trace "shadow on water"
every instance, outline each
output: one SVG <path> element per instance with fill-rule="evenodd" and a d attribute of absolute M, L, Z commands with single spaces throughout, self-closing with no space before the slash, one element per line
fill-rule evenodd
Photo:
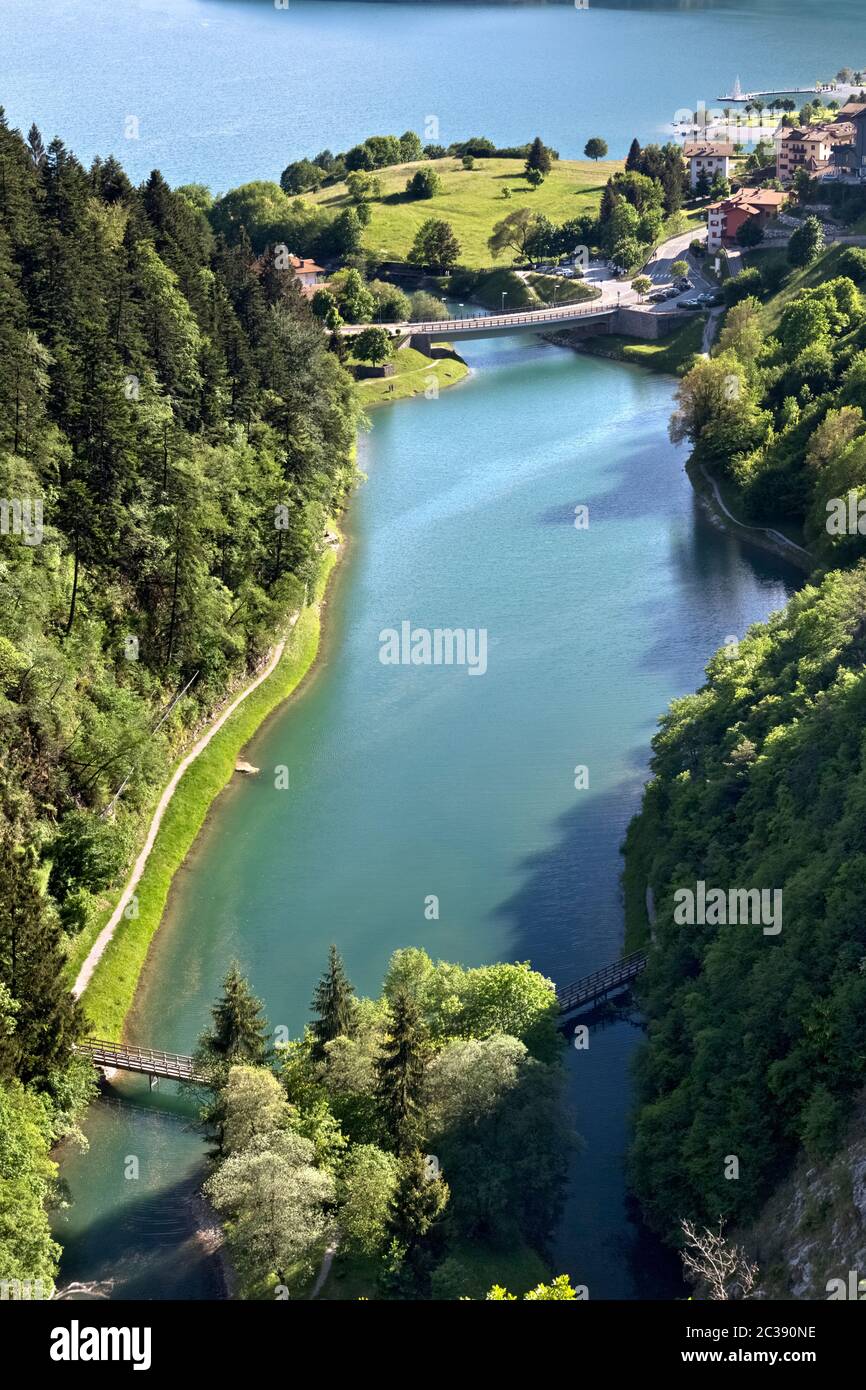
<path fill-rule="evenodd" d="M 630 1070 L 643 1036 L 639 1016 L 610 1010 L 579 1019 L 591 1026 L 586 1049 L 567 1048 L 566 1096 L 584 1146 L 570 1159 L 567 1195 L 554 1253 L 556 1267 L 588 1287 L 590 1297 L 670 1298 L 684 1296 L 678 1257 L 661 1245 L 643 1225 L 628 1194 L 625 1174 L 630 1118 L 620 1098 L 630 1092 Z M 524 880 L 521 889 L 500 905 L 497 914 L 511 926 L 517 959 L 532 959 L 534 967 L 564 986 L 619 955 L 622 929 L 618 847 L 639 798 L 644 768 L 636 769 L 635 774 L 607 792 L 585 794 L 575 807 L 556 821 L 556 840 L 550 848 L 521 862 Z M 563 923 L 563 904 L 571 904 L 569 919 Z"/>
<path fill-rule="evenodd" d="M 67 1143 L 61 1147 L 63 1208 L 52 1215 L 53 1232 L 64 1248 L 59 1290 L 74 1286 L 69 1298 L 108 1297 L 115 1299 L 219 1299 L 225 1296 L 225 1282 L 218 1244 L 216 1219 L 200 1195 L 205 1152 L 196 1122 L 197 1109 L 192 1093 L 169 1084 L 151 1092 L 141 1078 L 123 1078 L 116 1084 L 103 1084 L 101 1096 L 88 1113 L 87 1128 L 92 1148 L 86 1155 Z"/>
<path fill-rule="evenodd" d="M 214 1242 L 215 1221 L 206 1208 L 199 1193 L 201 1174 L 194 1174 L 156 1192 L 144 1192 L 135 1198 L 126 1197 L 117 1214 L 107 1213 L 93 1220 L 83 1235 L 66 1235 L 62 1219 L 54 1224 L 57 1236 L 65 1242 L 61 1289 L 85 1277 L 89 1285 L 115 1299 L 221 1299 L 226 1295 L 222 1261 Z M 74 1185 L 69 1195 L 73 1202 L 76 1196 Z"/>
<path fill-rule="evenodd" d="M 647 1230 L 627 1189 L 626 1164 L 632 1118 L 618 1098 L 631 1093 L 631 1068 L 642 1038 L 640 1015 L 610 1009 L 580 1020 L 590 1024 L 589 1047 L 568 1049 L 566 1091 L 584 1147 L 570 1161 L 568 1193 L 556 1244 L 556 1265 L 588 1288 L 590 1297 L 672 1298 L 685 1296 L 679 1259 Z M 650 757 L 650 742 L 661 707 L 641 724 L 635 721 L 629 748 L 622 749 L 625 773 L 611 786 L 579 792 L 575 805 L 554 821 L 551 845 L 517 862 L 521 886 L 498 906 L 495 916 L 508 924 L 517 959 L 528 959 L 561 987 L 616 958 L 622 949 L 623 923 L 620 846 L 632 816 L 638 811 Z M 800 572 L 771 555 L 757 550 L 747 553 L 737 539 L 713 526 L 695 497 L 690 515 L 680 521 L 666 553 L 678 580 L 666 590 L 676 596 L 676 608 L 660 607 L 653 584 L 633 599 L 645 631 L 636 669 L 662 674 L 671 693 L 690 690 L 701 682 L 703 665 L 730 634 L 742 635 L 755 612 L 754 581 L 783 598 L 803 582 Z M 645 493 L 636 499 L 621 470 L 617 506 L 624 496 L 640 515 L 655 510 Z M 541 514 L 538 524 L 572 524 L 573 505 L 564 503 Z M 603 516 L 599 503 L 611 495 L 607 490 L 589 502 Z"/>

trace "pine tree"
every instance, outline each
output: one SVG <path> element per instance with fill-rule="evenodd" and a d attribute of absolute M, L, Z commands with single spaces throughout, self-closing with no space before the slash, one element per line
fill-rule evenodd
<path fill-rule="evenodd" d="M 328 966 L 316 989 L 312 1006 L 316 1015 L 311 1029 L 314 1037 L 313 1056 L 320 1059 L 324 1056 L 325 1045 L 339 1036 L 350 1036 L 353 1030 L 354 1018 L 354 989 L 346 974 L 343 961 L 336 947 L 333 943 L 330 947 Z"/>
<path fill-rule="evenodd" d="M 32 160 L 35 167 L 40 167 L 45 158 L 45 146 L 40 131 L 34 122 L 29 129 L 27 140 Z"/>
<path fill-rule="evenodd" d="M 408 1154 L 416 1146 L 420 1136 L 421 1106 L 420 1102 L 424 1067 L 424 1037 L 420 1013 L 416 1002 L 408 992 L 400 990 L 392 1000 L 392 1025 L 376 1064 L 378 1076 L 378 1099 L 384 1126 L 398 1155 Z"/>
<path fill-rule="evenodd" d="M 631 143 L 627 157 L 625 167 L 627 171 L 632 171 L 641 172 L 641 156 L 642 152 L 640 143 L 635 136 Z"/>
<path fill-rule="evenodd" d="M 526 159 L 525 166 L 526 171 L 537 170 L 540 174 L 545 175 L 550 172 L 552 163 L 550 154 L 539 136 L 536 136 L 531 145 Z"/>
<path fill-rule="evenodd" d="M 398 1182 L 389 1207 L 386 1231 L 392 1242 L 392 1250 L 396 1252 L 411 1266 L 417 1266 L 418 1248 L 448 1204 L 450 1193 L 448 1183 L 440 1177 L 430 1175 L 424 1154 L 414 1149 L 400 1163 Z"/>
<path fill-rule="evenodd" d="M 27 853 L 17 846 L 9 832 L 0 836 L 0 980 L 14 1003 L 14 1032 L 5 1041 L 4 1052 L 16 1075 L 24 1082 L 49 1080 L 51 1073 L 63 1068 L 70 1055 L 71 1043 L 83 1032 L 84 1022 L 81 1007 L 73 998 L 64 984 L 60 926 L 37 885 Z"/>
<path fill-rule="evenodd" d="M 253 994 L 247 980 L 242 974 L 238 963 L 234 961 L 230 965 L 223 982 L 223 995 L 212 1008 L 213 1027 L 201 1037 L 196 1055 L 203 1066 L 226 1071 L 232 1064 L 263 1065 L 267 1056 L 267 1026 L 261 1001 Z"/>

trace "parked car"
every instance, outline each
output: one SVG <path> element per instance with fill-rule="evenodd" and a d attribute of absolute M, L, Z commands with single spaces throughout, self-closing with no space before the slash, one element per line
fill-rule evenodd
<path fill-rule="evenodd" d="M 681 292 L 693 289 L 693 282 L 686 277 L 681 277 L 674 282 L 676 289 Z"/>
<path fill-rule="evenodd" d="M 681 301 L 682 307 L 688 310 L 701 310 L 704 306 L 698 297 L 691 297 Z"/>
<path fill-rule="evenodd" d="M 676 287 L 672 286 L 665 291 L 665 299 L 677 298 L 680 292 Z"/>
<path fill-rule="evenodd" d="M 668 298 L 668 290 L 661 288 L 653 291 L 647 296 L 650 302 L 662 302 Z"/>

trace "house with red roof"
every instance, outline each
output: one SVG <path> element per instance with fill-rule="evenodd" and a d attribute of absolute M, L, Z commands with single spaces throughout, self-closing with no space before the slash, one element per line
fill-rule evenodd
<path fill-rule="evenodd" d="M 708 251 L 715 251 L 724 246 L 737 245 L 737 234 L 742 226 L 751 219 L 757 219 L 762 228 L 780 211 L 788 195 L 775 189 L 749 188 L 743 187 L 729 197 L 711 205 L 708 209 Z"/>

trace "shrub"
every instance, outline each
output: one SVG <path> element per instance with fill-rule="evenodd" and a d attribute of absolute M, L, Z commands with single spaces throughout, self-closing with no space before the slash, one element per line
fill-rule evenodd
<path fill-rule="evenodd" d="M 418 169 L 406 182 L 406 192 L 410 197 L 418 199 L 430 199 L 441 191 L 441 180 L 435 169 Z"/>
<path fill-rule="evenodd" d="M 729 307 L 751 296 L 759 296 L 762 288 L 762 280 L 761 275 L 757 268 L 751 267 L 726 281 L 723 286 L 723 292 L 725 303 Z"/>
<path fill-rule="evenodd" d="M 839 261 L 839 274 L 849 277 L 857 283 L 862 283 L 866 278 L 866 249 L 858 247 L 849 247 L 843 253 Z"/>

